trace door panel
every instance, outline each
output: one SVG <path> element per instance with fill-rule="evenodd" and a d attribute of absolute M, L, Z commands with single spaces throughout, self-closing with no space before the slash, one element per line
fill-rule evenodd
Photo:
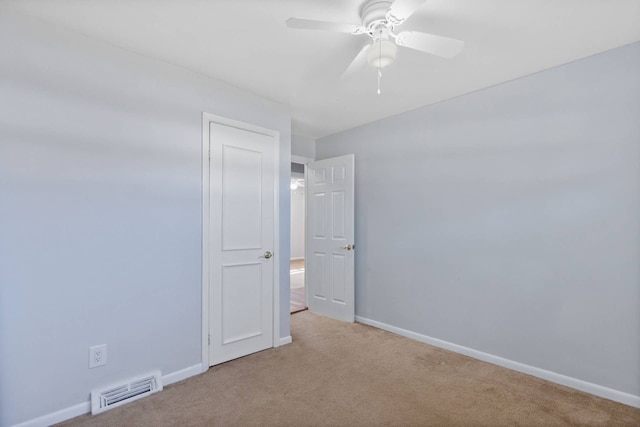
<path fill-rule="evenodd" d="M 226 345 L 244 339 L 257 336 L 263 333 L 262 324 L 262 264 L 230 265 L 223 266 L 222 281 L 222 342 Z M 237 315 L 242 312 L 242 316 Z"/>
<path fill-rule="evenodd" d="M 332 172 L 333 179 L 333 183 L 340 183 L 344 181 L 346 177 L 346 169 L 345 165 L 336 165 L 331 168 Z"/>
<path fill-rule="evenodd" d="M 311 311 L 341 320 L 354 321 L 355 314 L 354 265 L 354 155 L 340 157 L 308 163 L 306 170 L 307 224 L 311 224 L 307 230 L 306 250 L 308 263 L 307 270 L 307 305 Z"/>
<path fill-rule="evenodd" d="M 313 297 L 317 298 L 326 299 L 326 294 L 325 289 L 326 285 L 325 274 L 326 270 L 325 253 L 314 253 L 313 261 L 309 267 L 309 274 L 311 278 L 311 282 L 315 286 L 310 287 L 311 291 L 310 293 Z"/>
<path fill-rule="evenodd" d="M 209 363 L 213 365 L 271 347 L 273 343 L 273 296 L 274 258 L 264 256 L 266 251 L 273 251 L 275 223 L 274 207 L 275 183 L 275 137 L 257 132 L 236 127 L 212 122 L 209 128 L 209 137 L 211 154 L 210 167 L 210 223 L 209 328 L 210 332 Z"/>
<path fill-rule="evenodd" d="M 346 285 L 346 264 L 345 255 L 340 254 L 338 255 L 334 254 L 332 262 L 333 270 L 333 278 L 332 282 L 333 288 L 332 296 L 333 298 L 333 302 L 344 304 L 346 303 L 346 296 L 347 292 Z"/>
<path fill-rule="evenodd" d="M 326 238 L 326 220 L 325 215 L 315 215 L 311 222 L 314 226 L 314 238 L 321 239 Z M 324 212 L 326 209 L 326 195 L 323 193 L 317 193 L 313 195 L 313 205 L 312 211 L 317 212 Z"/>
<path fill-rule="evenodd" d="M 260 248 L 262 244 L 262 210 L 261 206 L 262 152 L 254 151 L 226 145 L 222 149 L 222 203 L 223 213 L 222 217 L 223 245 L 223 250 L 233 250 L 253 248 Z"/>
<path fill-rule="evenodd" d="M 333 191 L 332 194 L 332 209 L 333 213 L 332 218 L 332 236 L 334 240 L 341 239 L 343 240 L 346 239 L 345 232 L 346 225 L 345 212 L 345 191 Z"/>

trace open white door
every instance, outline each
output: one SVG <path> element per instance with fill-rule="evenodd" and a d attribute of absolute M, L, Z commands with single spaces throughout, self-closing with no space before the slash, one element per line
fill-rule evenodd
<path fill-rule="evenodd" d="M 275 239 L 275 172 L 276 133 L 265 133 L 251 126 L 229 121 L 218 122 L 215 117 L 204 125 L 210 148 L 208 228 L 208 257 L 207 262 L 209 293 L 209 365 L 214 365 L 274 346 L 274 273 L 275 259 L 273 255 Z"/>
<path fill-rule="evenodd" d="M 354 269 L 354 154 L 312 162 L 307 165 L 305 173 L 306 189 L 306 210 L 307 214 L 306 233 L 305 268 L 306 272 L 307 304 L 311 311 L 340 320 L 353 322 L 355 314 Z"/>

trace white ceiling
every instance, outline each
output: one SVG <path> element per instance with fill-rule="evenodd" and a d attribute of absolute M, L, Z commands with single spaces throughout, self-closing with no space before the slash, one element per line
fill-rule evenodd
<path fill-rule="evenodd" d="M 285 25 L 286 18 L 295 17 L 360 24 L 359 10 L 363 0 L 3 0 L 3 5 L 86 34 L 132 51 L 202 73 L 286 105 L 292 113 L 294 134 L 316 138 L 513 79 L 577 59 L 640 40 L 640 0 L 430 0 L 399 28 L 403 30 L 417 30 L 464 40 L 467 45 L 458 57 L 447 60 L 399 47 L 396 62 L 383 70 L 382 95 L 376 95 L 376 70 L 367 67 L 346 82 L 338 79 L 368 36 L 288 29 Z"/>

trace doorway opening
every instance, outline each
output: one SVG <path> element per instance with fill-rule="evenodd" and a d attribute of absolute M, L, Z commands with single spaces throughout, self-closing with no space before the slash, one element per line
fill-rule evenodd
<path fill-rule="evenodd" d="M 290 272 L 290 312 L 293 313 L 307 309 L 305 297 L 305 195 L 304 164 L 298 163 L 291 163 L 291 183 L 290 187 L 291 195 L 291 249 Z"/>

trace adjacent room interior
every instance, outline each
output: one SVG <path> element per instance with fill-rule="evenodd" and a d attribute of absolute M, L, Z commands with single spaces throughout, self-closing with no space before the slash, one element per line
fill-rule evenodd
<path fill-rule="evenodd" d="M 278 0 L 146 1 L 3 0 L 0 4 L 0 426 L 97 425 L 576 425 L 640 425 L 640 5 L 640 0 L 487 1 L 447 0 L 351 0 L 338 2 Z"/>
<path fill-rule="evenodd" d="M 290 257 L 291 261 L 290 268 L 290 310 L 292 314 L 306 309 L 305 290 L 305 193 L 304 164 L 291 162 L 291 203 L 291 248 Z"/>

